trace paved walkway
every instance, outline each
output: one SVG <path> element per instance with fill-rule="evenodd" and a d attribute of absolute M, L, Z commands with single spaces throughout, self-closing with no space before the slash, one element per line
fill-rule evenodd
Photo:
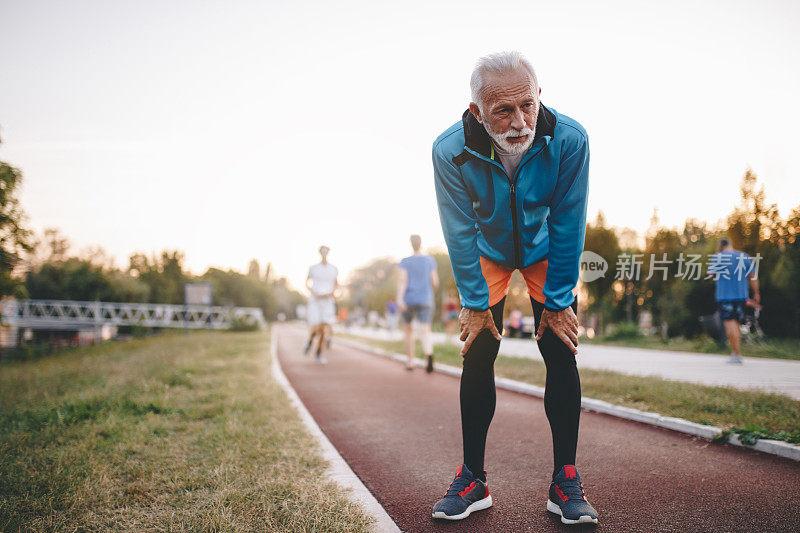
<path fill-rule="evenodd" d="M 318 365 L 300 353 L 306 336 L 302 329 L 276 326 L 279 359 L 286 375 L 315 420 L 351 467 L 403 531 L 566 531 L 558 519 L 544 510 L 552 462 L 551 438 L 541 399 L 498 389 L 496 414 L 489 434 L 486 466 L 495 506 L 456 523 L 434 521 L 430 516 L 432 504 L 442 496 L 462 458 L 459 410 L 459 380 L 443 374 L 405 371 L 398 363 L 333 343 L 333 349 L 327 352 L 328 365 Z M 656 531 L 800 531 L 800 463 L 727 445 L 715 445 L 698 438 L 592 412 L 582 412 L 578 464 L 588 496 L 602 517 L 597 531 L 651 532 Z"/>
<path fill-rule="evenodd" d="M 579 346 L 578 364 L 579 368 L 605 369 L 634 375 L 662 377 L 666 379 L 742 389 L 753 389 L 779 393 L 800 400 L 800 361 L 746 357 L 743 365 L 726 365 L 726 356 L 717 355 L 583 344 Z M 528 339 L 503 338 L 500 350 L 503 355 L 540 359 L 537 343 Z M 402 340 L 401 331 L 391 332 L 385 329 L 363 328 L 351 328 L 343 331 L 359 336 L 387 340 Z M 446 339 L 444 333 L 434 333 L 434 343 L 444 343 Z"/>

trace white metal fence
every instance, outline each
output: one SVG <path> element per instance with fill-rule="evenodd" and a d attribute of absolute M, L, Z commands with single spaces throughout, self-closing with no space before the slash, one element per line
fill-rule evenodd
<path fill-rule="evenodd" d="M 98 302 L 51 300 L 21 300 L 7 299 L 2 302 L 2 315 L 3 325 L 21 328 L 44 329 L 79 329 L 105 325 L 200 329 L 229 329 L 237 320 L 255 323 L 261 328 L 265 327 L 265 320 L 261 309 L 255 308 L 212 306 Z"/>

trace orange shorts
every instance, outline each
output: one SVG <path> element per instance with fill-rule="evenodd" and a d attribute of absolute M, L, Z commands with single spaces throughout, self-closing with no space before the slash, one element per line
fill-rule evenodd
<path fill-rule="evenodd" d="M 509 285 L 514 269 L 510 269 L 481 256 L 480 261 L 482 273 L 487 283 L 490 295 L 490 307 L 502 300 L 509 293 Z M 539 303 L 545 304 L 543 292 L 549 260 L 545 259 L 530 266 L 520 270 L 526 283 L 529 296 Z M 572 294 L 577 294 L 574 288 Z"/>

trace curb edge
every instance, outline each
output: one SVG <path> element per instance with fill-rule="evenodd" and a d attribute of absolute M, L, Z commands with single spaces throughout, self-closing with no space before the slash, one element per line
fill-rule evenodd
<path fill-rule="evenodd" d="M 270 349 L 270 365 L 272 377 L 286 393 L 304 425 L 317 442 L 322 456 L 330 464 L 325 474 L 334 482 L 344 489 L 347 497 L 362 508 L 370 516 L 375 520 L 372 526 L 373 532 L 400 533 L 400 529 L 373 495 L 356 475 L 323 432 L 301 400 L 283 372 L 277 354 L 277 338 L 276 327 L 271 330 Z"/>
<path fill-rule="evenodd" d="M 616 405 L 597 399 L 583 397 L 581 407 L 584 409 L 655 426 L 711 440 L 723 433 L 721 428 L 695 423 L 684 419 L 664 416 L 654 413 Z M 780 441 L 768 439 L 760 439 L 753 445 L 743 444 L 736 435 L 731 435 L 726 443 L 732 445 L 794 460 L 800 462 L 800 446 Z M 495 377 L 496 387 L 540 398 L 544 398 L 544 388 L 506 378 Z M 335 338 L 336 342 L 343 343 L 370 353 L 402 362 L 406 362 L 406 356 L 371 346 L 367 344 L 349 339 Z M 442 363 L 434 363 L 434 369 L 438 372 L 457 377 L 461 376 L 461 369 Z M 421 360 L 415 358 L 415 364 L 421 367 L 425 366 Z"/>

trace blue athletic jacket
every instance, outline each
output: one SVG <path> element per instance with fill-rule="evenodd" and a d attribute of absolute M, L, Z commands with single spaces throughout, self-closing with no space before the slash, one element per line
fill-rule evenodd
<path fill-rule="evenodd" d="M 489 290 L 481 272 L 479 257 L 483 257 L 510 268 L 525 268 L 548 257 L 548 271 L 543 291 L 547 309 L 562 310 L 574 302 L 572 291 L 578 281 L 580 256 L 584 245 L 588 190 L 589 151 L 587 134 L 581 125 L 572 119 L 540 104 L 534 142 L 521 161 L 514 176 L 508 176 L 493 150 L 489 134 L 467 109 L 460 121 L 441 134 L 433 144 L 433 161 L 436 191 L 441 223 L 462 305 L 468 308 L 483 310 L 489 308 Z"/>

